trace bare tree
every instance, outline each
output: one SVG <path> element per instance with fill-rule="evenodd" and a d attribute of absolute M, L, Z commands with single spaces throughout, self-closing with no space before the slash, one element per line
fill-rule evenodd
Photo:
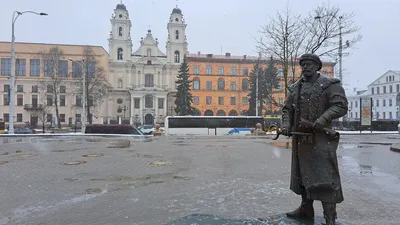
<path fill-rule="evenodd" d="M 50 94 L 52 97 L 52 102 L 51 106 L 55 107 L 56 114 L 57 120 L 57 127 L 61 130 L 61 123 L 59 111 L 59 99 L 60 93 L 64 92 L 68 74 L 68 61 L 63 59 L 64 55 L 62 51 L 57 47 L 53 47 L 47 51 L 40 52 L 41 65 L 43 69 L 45 78 L 38 81 L 38 87 L 43 94 L 47 92 L 46 99 Z M 47 102 L 46 101 L 46 106 L 50 106 Z"/>
<path fill-rule="evenodd" d="M 107 74 L 104 68 L 99 66 L 99 61 L 95 58 L 97 57 L 91 46 L 86 46 L 83 51 L 83 63 L 80 65 L 76 65 L 76 68 L 80 70 L 78 74 L 73 75 L 73 77 L 78 77 L 75 80 L 75 86 L 76 92 L 82 95 L 83 91 L 83 74 L 86 78 L 85 84 L 86 90 L 86 103 L 87 121 L 92 125 L 92 114 L 97 113 L 98 106 L 102 104 L 108 93 L 110 85 L 107 78 Z M 80 62 L 72 62 L 75 63 L 82 63 Z"/>

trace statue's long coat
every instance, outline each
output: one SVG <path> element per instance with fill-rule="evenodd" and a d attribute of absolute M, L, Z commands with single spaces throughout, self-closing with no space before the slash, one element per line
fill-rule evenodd
<path fill-rule="evenodd" d="M 345 92 L 338 79 L 319 75 L 309 92 L 309 99 L 303 100 L 302 105 L 298 102 L 297 94 L 301 92 L 301 86 L 302 79 L 293 84 L 289 89 L 289 93 L 284 106 L 282 109 L 283 113 L 282 120 L 283 126 L 289 126 L 295 131 L 314 133 L 313 137 L 300 136 L 294 135 L 292 140 L 293 152 L 292 150 L 291 180 L 290 189 L 297 194 L 301 194 L 303 188 L 306 191 L 308 198 L 325 202 L 338 203 L 343 202 L 343 196 L 338 166 L 336 150 L 339 142 L 339 138 L 333 139 L 325 133 L 312 130 L 300 127 L 294 124 L 294 116 L 295 109 L 299 109 L 298 118 L 306 119 L 312 122 L 316 121 L 318 118 L 323 117 L 329 121 L 328 128 L 332 120 L 343 116 L 347 113 L 348 107 L 348 103 Z"/>

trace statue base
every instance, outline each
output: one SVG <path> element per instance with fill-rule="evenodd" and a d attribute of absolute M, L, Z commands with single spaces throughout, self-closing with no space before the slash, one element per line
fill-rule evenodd
<path fill-rule="evenodd" d="M 192 224 L 201 225 L 324 225 L 326 220 L 322 217 L 318 217 L 318 216 L 313 219 L 301 219 L 287 218 L 286 214 L 282 214 L 270 216 L 264 218 L 252 219 L 236 219 L 238 220 L 221 218 L 217 216 L 213 215 L 201 214 L 192 214 L 172 222 L 171 222 L 166 225 L 194 225 Z M 336 225 L 345 225 L 339 222 L 336 222 Z"/>

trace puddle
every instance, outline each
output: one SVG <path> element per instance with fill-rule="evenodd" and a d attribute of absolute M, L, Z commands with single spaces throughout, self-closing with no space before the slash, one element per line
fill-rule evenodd
<path fill-rule="evenodd" d="M 271 145 L 276 147 L 290 149 L 292 147 L 292 143 L 290 142 L 272 142 Z"/>
<path fill-rule="evenodd" d="M 339 148 L 345 149 L 349 149 L 362 148 L 370 148 L 374 146 L 362 145 L 339 145 Z"/>
<path fill-rule="evenodd" d="M 142 157 L 145 158 L 160 158 L 160 156 L 156 156 L 144 154 L 143 155 L 141 154 L 136 154 L 131 157 L 138 158 Z"/>
<path fill-rule="evenodd" d="M 89 158 L 93 157 L 97 157 L 104 156 L 104 154 L 100 153 L 102 154 L 88 154 L 81 156 L 84 157 L 89 157 Z"/>
<path fill-rule="evenodd" d="M 86 190 L 86 194 L 97 194 L 102 192 L 103 191 L 99 188 L 90 188 Z"/>
<path fill-rule="evenodd" d="M 167 166 L 172 165 L 172 162 L 166 161 L 154 161 L 147 164 L 150 166 Z"/>
<path fill-rule="evenodd" d="M 372 170 L 372 166 L 368 165 L 359 164 L 360 172 L 361 175 L 371 175 L 373 174 Z"/>
<path fill-rule="evenodd" d="M 3 165 L 8 163 L 8 161 L 0 161 L 0 165 Z"/>
<path fill-rule="evenodd" d="M 72 178 L 64 178 L 65 181 L 73 182 L 78 180 L 80 179 Z"/>
<path fill-rule="evenodd" d="M 73 149 L 66 149 L 52 150 L 52 152 L 60 153 L 65 152 L 71 152 L 80 150 L 89 149 L 87 148 L 77 148 Z"/>
<path fill-rule="evenodd" d="M 173 179 L 180 180 L 189 180 L 194 178 L 191 177 L 186 177 L 174 175 L 173 178 Z"/>
<path fill-rule="evenodd" d="M 19 154 L 18 153 L 17 158 L 24 158 L 31 157 L 34 155 L 30 154 Z"/>
<path fill-rule="evenodd" d="M 86 161 L 73 161 L 69 162 L 61 163 L 64 165 L 79 165 L 87 163 Z"/>

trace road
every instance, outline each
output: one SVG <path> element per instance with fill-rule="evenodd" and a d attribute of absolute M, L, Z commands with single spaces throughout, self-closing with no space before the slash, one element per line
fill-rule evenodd
<path fill-rule="evenodd" d="M 284 148 L 287 139 L 281 138 L 276 142 L 266 138 L 221 136 L 222 137 L 156 137 L 146 141 L 133 139 L 129 148 L 108 148 L 106 143 L 98 137 L 54 137 L 20 138 L 0 137 L 0 144 L 0 213 L 0 224 L 28 224 L 39 225 L 69 224 L 73 225 L 106 224 L 165 224 L 193 213 L 212 214 L 231 219 L 263 217 L 282 213 L 298 207 L 300 199 L 289 190 L 290 166 L 290 149 Z M 397 224 L 400 217 L 400 159 L 400 154 L 389 150 L 391 143 L 400 141 L 388 137 L 392 135 L 343 135 L 338 154 L 345 201 L 338 205 L 338 218 L 345 224 Z M 317 201 L 314 205 L 317 216 L 322 216 L 322 206 Z"/>

